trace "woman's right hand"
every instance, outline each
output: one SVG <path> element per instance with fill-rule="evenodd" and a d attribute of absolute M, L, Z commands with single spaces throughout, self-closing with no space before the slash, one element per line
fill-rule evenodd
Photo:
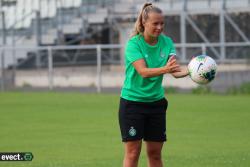
<path fill-rule="evenodd" d="M 180 65 L 178 64 L 176 59 L 175 56 L 171 56 L 168 61 L 167 63 L 164 67 L 166 71 L 166 73 L 171 73 L 180 72 L 181 70 Z"/>

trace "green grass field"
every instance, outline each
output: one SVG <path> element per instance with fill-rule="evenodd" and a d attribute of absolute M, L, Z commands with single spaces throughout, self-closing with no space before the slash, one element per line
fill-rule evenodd
<path fill-rule="evenodd" d="M 95 94 L 65 93 L 0 93 L 0 152 L 32 152 L 34 156 L 33 161 L 27 162 L 0 162 L 0 167 L 93 167 L 121 167 L 123 156 L 123 146 L 121 142 L 117 117 L 119 97 L 118 95 L 103 94 L 99 95 Z M 168 126 L 168 142 L 164 145 L 163 158 L 166 167 L 250 167 L 250 96 L 196 95 L 188 95 L 172 94 L 167 96 L 169 103 L 167 128 Z M 143 147 L 139 167 L 146 167 L 146 160 L 145 151 Z"/>

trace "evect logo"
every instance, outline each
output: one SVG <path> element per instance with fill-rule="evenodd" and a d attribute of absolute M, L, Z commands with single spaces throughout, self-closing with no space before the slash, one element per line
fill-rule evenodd
<path fill-rule="evenodd" d="M 29 152 L 11 152 L 13 153 L 7 152 L 9 153 L 0 153 L 0 161 L 32 161 L 33 157 L 33 154 Z"/>

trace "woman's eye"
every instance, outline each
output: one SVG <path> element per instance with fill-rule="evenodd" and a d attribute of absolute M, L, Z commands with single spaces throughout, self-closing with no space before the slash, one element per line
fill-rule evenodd
<path fill-rule="evenodd" d="M 154 26 L 158 26 L 159 25 L 163 26 L 165 24 L 163 23 L 153 23 Z"/>

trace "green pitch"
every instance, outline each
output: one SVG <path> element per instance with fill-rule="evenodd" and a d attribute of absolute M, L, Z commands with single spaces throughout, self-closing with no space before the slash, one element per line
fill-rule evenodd
<path fill-rule="evenodd" d="M 123 153 L 123 146 L 121 142 L 117 116 L 119 99 L 119 95 L 101 94 L 103 95 L 91 94 L 69 93 L 0 93 L 0 152 L 32 152 L 34 156 L 33 162 L 0 162 L 0 167 L 93 167 L 120 167 L 122 163 Z M 250 96 L 187 95 L 167 95 L 169 102 L 167 128 L 168 126 L 168 142 L 164 145 L 163 158 L 165 166 L 174 167 L 248 167 L 250 164 Z M 146 166 L 145 148 L 143 148 L 139 166 L 144 167 Z"/>

